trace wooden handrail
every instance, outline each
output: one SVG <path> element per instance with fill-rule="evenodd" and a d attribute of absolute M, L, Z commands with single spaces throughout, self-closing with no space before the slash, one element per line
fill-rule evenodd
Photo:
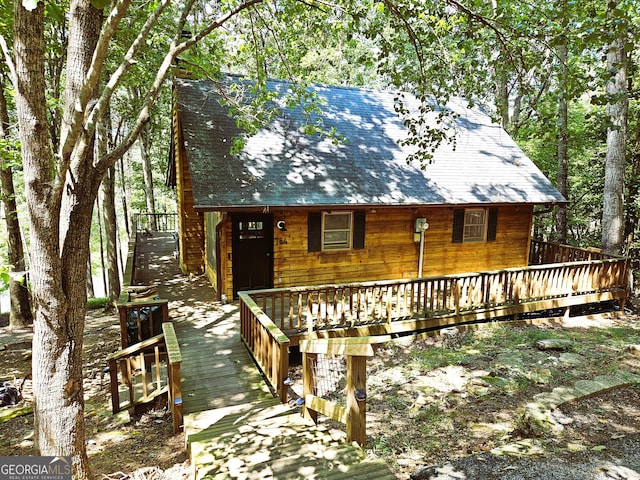
<path fill-rule="evenodd" d="M 240 323 L 241 337 L 255 361 L 278 394 L 283 403 L 287 403 L 288 388 L 285 382 L 288 376 L 289 357 L 288 359 L 290 340 L 280 329 L 260 308 L 248 294 L 239 291 L 240 305 Z"/>
<path fill-rule="evenodd" d="M 109 362 L 113 360 L 117 360 L 133 355 L 137 354 L 142 351 L 158 344 L 164 344 L 164 334 L 160 334 L 153 337 L 147 339 L 143 341 L 132 345 L 126 348 L 117 351 L 112 353 L 107 357 L 106 361 Z"/>
<path fill-rule="evenodd" d="M 621 259 L 626 257 L 617 255 L 604 253 L 601 249 L 591 247 L 587 248 L 578 247 L 570 245 L 553 243 L 535 239 L 532 239 L 530 243 L 529 265 L 539 265 L 555 263 L 562 263 L 580 261 L 584 261 L 612 259 Z"/>
<path fill-rule="evenodd" d="M 175 434 L 180 431 L 183 424 L 183 420 L 181 382 L 181 366 L 182 358 L 180 349 L 173 323 L 168 322 L 162 325 L 167 350 L 168 366 L 167 370 L 168 376 L 168 386 L 169 406 L 172 416 L 173 430 Z"/>
<path fill-rule="evenodd" d="M 166 391 L 167 387 L 160 382 L 160 363 L 166 355 L 164 351 L 164 334 L 160 334 L 153 337 L 111 354 L 106 359 L 108 365 L 110 377 L 110 386 L 112 402 L 112 410 L 114 414 L 126 408 L 130 408 L 139 403 L 145 403 Z M 156 385 L 152 391 L 148 391 L 146 373 L 148 371 L 147 358 L 153 350 L 152 359 L 156 366 Z M 134 391 L 136 387 L 136 371 L 138 371 L 141 377 L 142 394 L 137 397 Z M 127 402 L 121 403 L 119 386 L 121 383 L 128 388 Z M 120 372 L 121 382 L 119 379 Z"/>
<path fill-rule="evenodd" d="M 625 258 L 560 263 L 465 274 L 456 274 L 415 279 L 272 289 L 246 292 L 256 305 L 260 305 L 262 312 L 270 312 L 272 320 L 281 331 L 310 335 L 321 330 L 344 328 L 384 321 L 390 325 L 398 319 L 407 318 L 447 316 L 462 317 L 474 312 L 494 312 L 499 316 L 563 306 L 559 299 L 573 297 L 572 303 L 580 297 L 589 302 L 626 298 L 628 262 Z"/>
<path fill-rule="evenodd" d="M 159 231 L 168 232 L 177 231 L 177 225 L 178 213 L 134 213 L 132 216 L 134 232 Z"/>
<path fill-rule="evenodd" d="M 173 324 L 169 322 L 162 325 L 163 333 L 150 338 L 113 353 L 106 357 L 110 375 L 110 386 L 112 402 L 112 410 L 114 414 L 126 408 L 131 408 L 139 403 L 145 403 L 164 393 L 168 394 L 174 433 L 180 432 L 183 422 L 181 383 L 180 371 L 182 359 L 177 338 Z M 155 380 L 153 389 L 148 390 L 147 372 L 151 371 L 152 366 L 155 366 Z M 121 402 L 119 384 L 127 385 L 127 398 L 125 402 Z M 166 363 L 166 381 L 162 382 L 162 363 Z M 135 393 L 137 385 L 141 392 L 137 397 Z M 136 384 L 136 375 L 142 380 Z"/>

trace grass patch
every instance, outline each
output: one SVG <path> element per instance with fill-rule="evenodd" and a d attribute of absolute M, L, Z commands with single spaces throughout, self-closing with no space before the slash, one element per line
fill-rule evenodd
<path fill-rule="evenodd" d="M 95 298 L 92 298 L 87 301 L 87 309 L 90 310 L 96 310 L 101 308 L 105 308 L 108 302 L 108 297 L 99 297 Z"/>

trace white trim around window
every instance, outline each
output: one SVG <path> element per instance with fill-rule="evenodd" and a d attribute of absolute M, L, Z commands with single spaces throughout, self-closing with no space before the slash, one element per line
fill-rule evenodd
<path fill-rule="evenodd" d="M 487 226 L 487 210 L 483 208 L 475 208 L 473 209 L 465 209 L 464 216 L 463 239 L 463 243 L 476 242 L 483 242 L 486 240 Z"/>
<path fill-rule="evenodd" d="M 338 212 L 323 212 L 322 219 L 322 251 L 350 250 L 352 246 L 353 226 L 353 212 L 347 212 L 342 211 Z"/>

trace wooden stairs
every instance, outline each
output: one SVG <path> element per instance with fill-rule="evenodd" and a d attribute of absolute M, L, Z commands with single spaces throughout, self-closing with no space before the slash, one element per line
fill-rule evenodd
<path fill-rule="evenodd" d="M 262 479 L 363 479 L 390 480 L 396 478 L 384 461 L 368 459 L 362 449 L 356 444 L 345 443 L 345 433 L 331 430 L 307 420 L 277 399 L 265 399 L 250 403 L 190 414 L 184 418 L 185 437 L 194 469 L 194 480 L 241 479 L 245 480 Z"/>

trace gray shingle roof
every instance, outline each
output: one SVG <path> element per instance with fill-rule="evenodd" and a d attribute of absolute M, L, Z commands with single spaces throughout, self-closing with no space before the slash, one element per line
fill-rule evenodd
<path fill-rule="evenodd" d="M 232 139 L 240 133 L 226 106 L 220 105 L 216 87 L 210 81 L 178 79 L 174 83 L 191 177 L 196 209 L 211 210 L 241 207 L 390 205 L 399 206 L 511 203 L 546 204 L 566 201 L 501 127 L 492 123 L 490 118 L 477 108 L 469 109 L 459 103 L 448 106 L 461 114 L 455 121 L 456 147 L 443 143 L 434 154 L 434 162 L 423 171 L 417 164 L 407 164 L 406 159 L 412 149 L 399 146 L 397 141 L 406 137 L 406 129 L 394 109 L 394 94 L 353 88 L 318 86 L 313 88 L 325 103 L 322 107 L 325 128 L 333 128 L 347 140 L 337 145 L 319 135 L 306 135 L 299 130 L 303 121 L 302 108 L 284 108 L 271 123 L 248 139 L 242 152 L 236 156 L 230 153 Z M 285 92 L 289 84 L 269 81 L 269 88 Z"/>

